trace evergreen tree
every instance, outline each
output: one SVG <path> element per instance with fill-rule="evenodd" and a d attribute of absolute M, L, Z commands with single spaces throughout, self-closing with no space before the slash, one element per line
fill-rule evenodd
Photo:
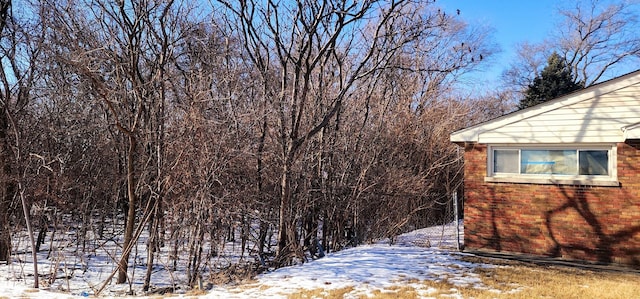
<path fill-rule="evenodd" d="M 569 93 L 579 89 L 583 88 L 583 83 L 576 83 L 566 62 L 560 55 L 554 52 L 547 60 L 547 65 L 542 71 L 540 75 L 536 76 L 532 84 L 530 84 L 525 92 L 525 97 L 519 101 L 518 109 L 524 109 L 547 101 Z"/>

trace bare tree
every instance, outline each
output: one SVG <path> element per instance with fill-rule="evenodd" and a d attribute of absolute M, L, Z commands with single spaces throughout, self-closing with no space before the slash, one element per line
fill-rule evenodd
<path fill-rule="evenodd" d="M 24 217 L 31 239 L 34 267 L 36 277 L 34 286 L 38 288 L 37 265 L 35 252 L 36 246 L 31 228 L 30 213 L 31 202 L 25 193 L 27 172 L 29 160 L 29 143 L 26 139 L 31 136 L 23 131 L 28 125 L 26 107 L 31 101 L 32 89 L 38 77 L 37 61 L 42 45 L 41 32 L 37 23 L 32 22 L 24 14 L 19 19 L 13 14 L 12 1 L 0 1 L 0 153 L 0 261 L 10 262 L 11 249 L 11 215 L 14 209 L 12 203 L 16 198 L 20 198 Z"/>
<path fill-rule="evenodd" d="M 14 97 L 12 93 L 13 82 L 10 74 L 11 66 L 11 62 L 15 63 L 15 56 L 11 56 L 11 51 L 7 53 L 2 53 L 2 68 L 0 68 L 0 74 L 2 77 L 2 103 L 0 111 L 0 169 L 1 173 L 0 188 L 0 261 L 6 262 L 10 262 L 11 246 L 11 236 L 10 223 L 11 203 L 15 193 L 15 183 L 11 180 L 13 164 L 9 138 L 9 103 L 13 102 Z M 0 32 L 2 40 L 11 44 L 11 33 L 7 31 L 8 23 L 11 23 L 11 0 L 0 1 Z M 8 49 L 15 49 L 15 46 Z"/>
<path fill-rule="evenodd" d="M 160 262 L 173 271 L 185 271 L 190 286 L 210 272 L 236 270 L 235 259 L 215 258 L 230 251 L 224 246 L 241 246 L 240 262 L 253 272 L 248 255 L 257 255 L 260 266 L 268 266 L 273 257 L 277 266 L 321 256 L 324 250 L 331 251 L 446 219 L 443 202 L 460 181 L 460 160 L 447 134 L 472 116 L 480 120 L 500 105 L 490 100 L 473 102 L 452 97 L 459 76 L 479 66 L 493 53 L 484 31 L 469 27 L 455 14 L 442 12 L 430 1 L 217 1 L 206 23 L 192 12 L 196 3 L 165 1 L 38 1 L 39 16 L 46 26 L 45 51 L 37 64 L 42 75 L 28 117 L 15 118 L 22 144 L 20 164 L 12 160 L 11 179 L 21 175 L 24 193 L 26 199 L 43 198 L 70 221 L 53 229 L 77 229 L 78 253 L 107 247 L 96 239 L 114 240 L 118 253 L 111 253 L 116 269 L 105 281 L 103 288 L 118 274 L 118 282 L 135 283 L 129 257 L 142 245 L 137 236 L 148 232 L 143 290 L 151 289 L 153 271 Z M 14 137 L 8 134 L 9 149 L 16 149 Z M 105 230 L 105 217 L 116 220 Z M 27 122 L 37 129 L 25 129 Z"/>
<path fill-rule="evenodd" d="M 173 1 L 122 1 L 115 3 L 107 1 L 92 1 L 84 5 L 70 2 L 43 3 L 43 11 L 51 29 L 52 39 L 56 41 L 51 49 L 57 53 L 56 59 L 67 65 L 68 69 L 80 79 L 89 91 L 88 95 L 100 103 L 108 116 L 107 120 L 118 132 L 125 148 L 123 156 L 126 191 L 126 221 L 122 256 L 119 262 L 118 284 L 127 280 L 127 266 L 129 254 L 135 243 L 136 211 L 141 207 L 139 197 L 144 196 L 143 200 L 147 199 L 140 227 L 152 214 L 159 215 L 158 206 L 161 201 L 164 151 L 164 106 L 166 101 L 167 65 L 171 56 L 170 47 L 176 37 L 168 16 L 172 11 Z M 147 161 L 154 161 L 155 168 L 149 170 Z M 149 160 L 145 161 L 141 157 L 149 155 Z M 153 261 L 152 254 L 148 258 Z"/>
<path fill-rule="evenodd" d="M 390 57 L 416 33 L 408 30 L 400 31 L 402 12 L 408 9 L 410 1 L 395 1 L 388 3 L 373 1 L 293 1 L 288 3 L 251 1 L 236 3 L 221 1 L 225 8 L 235 16 L 236 30 L 243 35 L 246 51 L 260 74 L 263 86 L 264 100 L 271 104 L 276 114 L 276 128 L 281 149 L 280 192 L 277 259 L 283 264 L 288 263 L 294 255 L 299 256 L 292 212 L 292 181 L 294 177 L 293 168 L 302 145 L 321 131 L 336 115 L 349 95 L 355 82 L 374 70 L 386 66 Z M 312 109 L 313 105 L 322 105 L 323 109 Z"/>
<path fill-rule="evenodd" d="M 507 87 L 512 87 L 521 93 L 538 76 L 545 65 L 546 60 L 554 51 L 559 53 L 566 61 L 572 71 L 576 82 L 587 87 L 601 81 L 632 70 L 627 66 L 638 62 L 640 51 L 640 36 L 636 29 L 640 23 L 635 8 L 638 5 L 628 1 L 616 1 L 612 3 L 596 0 L 577 1 L 573 7 L 560 7 L 557 12 L 561 19 L 558 24 L 550 34 L 553 37 L 540 43 L 523 43 L 517 47 L 517 58 L 502 75 Z"/>
<path fill-rule="evenodd" d="M 517 93 L 521 93 L 528 88 L 528 87 L 539 74 L 544 67 L 549 57 L 553 51 L 548 43 L 534 44 L 525 42 L 520 44 L 516 45 L 516 56 L 515 61 L 511 62 L 506 70 L 502 74 L 501 78 L 507 88 L 512 90 L 506 92 Z"/>
<path fill-rule="evenodd" d="M 402 103 L 411 108 L 429 106 L 430 100 L 447 91 L 459 75 L 471 69 L 491 54 L 484 32 L 471 30 L 463 23 L 432 7 L 430 2 L 398 1 L 301 1 L 288 2 L 266 1 L 242 1 L 238 3 L 219 1 L 232 17 L 227 23 L 243 40 L 246 53 L 259 75 L 261 87 L 260 99 L 267 105 L 260 141 L 268 139 L 267 131 L 272 133 L 279 148 L 277 159 L 279 166 L 278 239 L 276 261 L 281 265 L 289 263 L 295 257 L 303 259 L 299 234 L 304 234 L 304 247 L 311 247 L 318 230 L 314 223 L 320 220 L 319 214 L 324 214 L 323 243 L 327 244 L 326 236 L 333 235 L 338 239 L 331 241 L 335 245 L 343 239 L 340 235 L 355 227 L 357 203 L 343 200 L 351 195 L 358 198 L 361 191 L 368 189 L 369 177 L 369 160 L 363 158 L 361 167 L 333 164 L 333 152 L 345 146 L 339 138 L 346 138 L 346 127 L 352 127 L 354 119 L 350 117 L 359 113 L 369 114 L 368 108 L 374 105 L 371 101 L 403 98 Z M 380 82 L 386 76 L 395 76 L 397 85 L 386 85 L 387 91 L 374 96 Z M 415 93 L 402 97 L 404 81 L 413 85 Z M 356 174 L 356 183 L 334 181 L 338 177 L 344 178 Z M 371 120 L 366 115 L 361 128 L 368 128 Z M 365 142 L 356 145 L 356 151 L 364 147 Z M 383 108 L 380 122 L 387 115 Z M 345 193 L 347 187 L 356 191 Z M 354 153 L 340 153 L 351 157 Z M 335 233 L 325 233 L 335 228 Z"/>
<path fill-rule="evenodd" d="M 591 0 L 583 2 L 578 2 L 574 9 L 563 9 L 559 11 L 564 20 L 558 27 L 557 41 L 559 49 L 576 77 L 576 83 L 581 83 L 585 86 L 589 86 L 606 78 L 610 78 L 616 72 L 625 71 L 624 64 L 638 61 L 640 50 L 640 35 L 637 31 L 640 21 L 634 9 L 637 5 L 627 1 L 619 1 L 611 4 L 598 0 Z"/>

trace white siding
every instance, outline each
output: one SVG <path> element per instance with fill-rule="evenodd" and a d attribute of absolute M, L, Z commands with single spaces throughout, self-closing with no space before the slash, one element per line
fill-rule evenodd
<path fill-rule="evenodd" d="M 640 82 L 608 93 L 589 98 L 563 106 L 523 119 L 516 119 L 503 125 L 485 130 L 478 130 L 478 143 L 581 143 L 585 142 L 596 143 L 623 142 L 625 138 L 623 128 L 640 122 Z M 626 138 L 634 136 L 627 134 Z"/>

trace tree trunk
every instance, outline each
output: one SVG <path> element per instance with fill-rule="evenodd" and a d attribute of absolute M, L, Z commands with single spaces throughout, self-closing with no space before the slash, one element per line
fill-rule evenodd
<path fill-rule="evenodd" d="M 39 288 L 39 279 L 38 266 L 37 253 L 35 243 L 34 233 L 31 224 L 29 209 L 24 196 L 24 190 L 19 183 L 20 193 L 20 199 L 23 210 L 24 216 L 25 221 L 29 237 L 30 245 L 32 253 L 32 258 L 34 273 L 34 283 L 33 288 Z"/>
<path fill-rule="evenodd" d="M 268 123 L 267 124 L 266 112 L 263 117 L 262 124 L 262 130 L 259 142 L 257 157 L 258 193 L 258 197 L 264 201 L 264 190 L 263 183 L 264 179 L 263 174 L 263 156 Z M 269 227 L 265 217 L 271 214 L 270 212 L 270 208 L 263 207 L 262 210 L 260 219 L 258 245 L 258 255 L 263 258 L 265 243 L 267 235 L 267 231 Z"/>
<path fill-rule="evenodd" d="M 149 237 L 147 247 L 147 267 L 144 280 L 143 287 L 143 291 L 148 291 L 150 287 L 151 277 L 153 270 L 154 261 L 155 257 L 155 252 L 158 248 L 158 229 L 160 220 L 158 216 L 158 199 L 154 199 L 156 200 L 152 214 L 151 224 L 149 228 Z"/>
<path fill-rule="evenodd" d="M 268 230 L 269 229 L 268 222 L 261 218 L 260 221 L 259 227 L 258 248 L 258 255 L 262 258 L 264 254 L 264 250 L 265 248 Z"/>
<path fill-rule="evenodd" d="M 11 249 L 11 235 L 9 221 L 9 213 L 7 208 L 8 204 L 5 199 L 2 199 L 2 207 L 0 207 L 0 262 L 6 262 L 8 265 L 10 261 Z"/>
<path fill-rule="evenodd" d="M 36 239 L 35 250 L 36 252 L 40 252 L 41 245 L 43 245 L 46 237 L 47 229 L 48 226 L 46 216 L 42 215 L 37 218 L 39 219 L 38 224 L 39 225 L 38 234 Z"/>
<path fill-rule="evenodd" d="M 135 172 L 134 161 L 136 142 L 135 138 L 132 134 L 134 133 L 129 133 L 128 137 L 129 141 L 129 147 L 127 157 L 127 186 L 129 203 L 128 201 L 128 212 L 126 220 L 124 241 L 123 248 L 123 256 L 119 264 L 119 270 L 117 282 L 119 284 L 126 282 L 128 262 L 130 251 L 126 249 L 131 246 L 133 236 L 133 232 L 135 224 L 135 208 L 136 204 L 135 191 L 135 183 L 134 170 Z"/>
<path fill-rule="evenodd" d="M 280 209 L 278 231 L 278 244 L 276 256 L 276 260 L 280 263 L 286 262 L 284 260 L 291 250 L 287 235 L 290 229 L 290 219 L 291 199 L 290 194 L 291 160 L 292 154 L 288 154 L 285 159 L 282 171 L 280 185 L 281 189 L 280 200 Z"/>
<path fill-rule="evenodd" d="M 9 154 L 10 147 L 7 139 L 8 121 L 5 111 L 0 111 L 0 189 L 0 262 L 10 263 L 11 247 L 11 236 L 10 213 L 10 209 L 13 196 L 15 192 L 15 185 L 11 179 L 11 173 L 12 171 L 10 153 Z"/>
<path fill-rule="evenodd" d="M 321 243 L 326 252 L 330 252 L 332 250 L 331 249 L 328 244 L 329 244 L 329 237 L 331 230 L 330 231 L 331 226 L 331 222 L 328 216 L 329 216 L 328 212 L 326 210 L 323 212 L 322 221 L 322 232 Z"/>

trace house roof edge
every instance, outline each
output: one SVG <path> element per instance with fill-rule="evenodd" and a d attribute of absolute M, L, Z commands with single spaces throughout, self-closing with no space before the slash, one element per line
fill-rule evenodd
<path fill-rule="evenodd" d="M 485 132 L 522 120 L 550 111 L 582 101 L 603 95 L 634 84 L 640 83 L 640 70 L 635 71 L 606 81 L 605 81 L 551 100 L 522 110 L 515 111 L 493 119 L 465 128 L 455 131 L 450 134 L 450 141 L 455 143 L 474 142 L 479 142 L 479 135 Z"/>

